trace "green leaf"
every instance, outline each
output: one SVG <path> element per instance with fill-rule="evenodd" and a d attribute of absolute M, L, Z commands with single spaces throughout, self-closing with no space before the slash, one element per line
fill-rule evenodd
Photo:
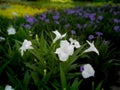
<path fill-rule="evenodd" d="M 2 73 L 4 69 L 10 62 L 10 60 L 8 61 L 1 66 L 0 69 L 0 75 Z"/>
<path fill-rule="evenodd" d="M 62 87 L 62 90 L 66 90 L 67 84 L 67 83 L 64 71 L 63 70 L 61 63 L 60 64 L 60 74 Z"/>
<path fill-rule="evenodd" d="M 33 79 L 36 86 L 38 86 L 39 82 L 39 77 L 37 72 L 32 71 L 31 74 L 32 79 Z"/>
<path fill-rule="evenodd" d="M 98 85 L 95 90 L 101 90 L 103 81 L 101 81 Z"/>
<path fill-rule="evenodd" d="M 26 90 L 27 88 L 31 78 L 29 71 L 26 71 L 24 77 L 23 82 L 25 86 Z"/>
<path fill-rule="evenodd" d="M 70 86 L 70 90 L 79 90 L 79 87 L 81 83 L 83 80 L 78 81 L 80 80 L 77 78 L 76 77 L 71 87 Z"/>
<path fill-rule="evenodd" d="M 4 90 L 5 87 L 1 86 L 0 85 L 0 90 Z"/>

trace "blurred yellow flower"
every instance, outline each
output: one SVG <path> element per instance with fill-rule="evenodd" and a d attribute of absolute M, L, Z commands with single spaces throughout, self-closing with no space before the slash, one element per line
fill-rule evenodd
<path fill-rule="evenodd" d="M 15 16 L 14 13 L 17 13 L 18 18 L 19 17 L 27 15 L 25 14 L 33 15 L 37 13 L 41 13 L 46 11 L 48 9 L 42 8 L 43 9 L 33 8 L 29 6 L 23 5 L 19 5 L 15 4 L 17 5 L 13 4 L 15 5 L 10 5 L 8 8 L 4 9 L 0 9 L 0 15 L 10 18 L 13 18 Z"/>

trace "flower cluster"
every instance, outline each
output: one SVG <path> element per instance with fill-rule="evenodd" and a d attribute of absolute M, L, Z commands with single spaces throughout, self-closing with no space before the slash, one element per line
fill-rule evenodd
<path fill-rule="evenodd" d="M 56 49 L 55 53 L 58 54 L 59 60 L 65 62 L 63 61 L 67 61 L 69 57 L 69 56 L 73 55 L 74 51 L 74 48 L 80 48 L 81 46 L 77 40 L 73 40 L 73 38 L 70 38 L 69 41 L 65 40 L 61 40 L 60 43 L 60 47 Z M 94 76 L 95 71 L 94 70 L 90 64 L 86 64 L 81 67 L 83 67 L 82 74 L 83 78 L 88 78 L 92 76 Z M 83 52 L 83 53 L 95 51 L 93 52 L 96 52 L 99 56 L 99 52 L 96 48 L 93 41 L 91 44 L 88 40 L 87 43 L 91 46 L 89 48 L 84 51 Z M 56 30 L 57 34 L 55 32 L 56 36 L 57 39 L 54 40 L 57 40 L 63 37 L 64 36 L 60 36 L 62 35 L 57 31 Z"/>

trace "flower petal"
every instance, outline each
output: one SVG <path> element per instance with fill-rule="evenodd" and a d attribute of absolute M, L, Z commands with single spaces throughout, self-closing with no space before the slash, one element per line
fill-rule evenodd
<path fill-rule="evenodd" d="M 94 76 L 95 72 L 93 68 L 90 64 L 85 64 L 84 66 L 83 64 L 84 71 L 83 69 L 82 74 L 83 78 L 88 78 L 92 76 Z"/>
<path fill-rule="evenodd" d="M 91 46 L 89 48 L 84 51 L 84 53 L 87 52 L 92 52 L 92 51 L 97 53 L 99 56 L 99 51 L 97 49 L 94 44 L 94 42 L 90 43 L 88 40 L 87 43 Z"/>

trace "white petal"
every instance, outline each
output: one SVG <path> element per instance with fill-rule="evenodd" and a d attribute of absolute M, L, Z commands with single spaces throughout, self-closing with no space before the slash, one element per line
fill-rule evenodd
<path fill-rule="evenodd" d="M 84 51 L 85 52 L 92 52 L 92 51 L 97 53 L 99 56 L 99 51 L 97 49 L 94 44 L 94 42 L 90 43 L 88 40 L 87 43 L 91 46 L 89 48 Z"/>
<path fill-rule="evenodd" d="M 23 57 L 24 51 L 26 51 L 28 49 L 32 49 L 34 48 L 30 45 L 32 45 L 31 41 L 29 41 L 25 39 L 21 47 L 20 48 L 21 54 Z"/>
<path fill-rule="evenodd" d="M 6 85 L 5 88 L 5 90 L 14 90 L 10 85 Z"/>
<path fill-rule="evenodd" d="M 88 78 L 92 76 L 94 76 L 95 72 L 93 68 L 90 64 L 86 64 L 83 66 L 84 70 L 83 69 L 82 73 L 83 78 Z"/>
<path fill-rule="evenodd" d="M 66 61 L 68 59 L 69 55 L 64 53 L 59 53 L 61 54 L 58 54 L 60 61 Z"/>
<path fill-rule="evenodd" d="M 0 41 L 4 41 L 6 39 L 4 37 L 0 36 Z"/>
<path fill-rule="evenodd" d="M 56 36 L 54 40 L 53 41 L 54 44 L 57 40 L 61 39 L 67 35 L 65 34 L 61 35 L 58 31 L 58 30 L 52 32 L 56 35 Z"/>
<path fill-rule="evenodd" d="M 67 40 L 61 40 L 60 44 L 60 48 L 57 48 L 55 53 L 58 54 L 60 60 L 62 61 L 66 61 L 69 57 L 69 56 L 73 54 L 74 50 L 74 47 L 71 45 L 70 44 Z"/>
<path fill-rule="evenodd" d="M 76 47 L 74 48 L 79 48 L 80 46 L 79 42 L 76 40 L 71 39 L 73 38 L 68 39 L 70 40 L 72 46 Z"/>
<path fill-rule="evenodd" d="M 16 32 L 14 28 L 13 27 L 12 25 L 11 27 L 9 27 L 7 31 L 8 33 L 8 35 L 14 35 Z"/>
<path fill-rule="evenodd" d="M 61 39 L 66 36 L 66 32 L 65 34 L 61 35 Z"/>
<path fill-rule="evenodd" d="M 60 47 L 65 47 L 65 48 L 69 46 L 71 44 L 66 40 L 61 40 L 60 43 Z"/>

